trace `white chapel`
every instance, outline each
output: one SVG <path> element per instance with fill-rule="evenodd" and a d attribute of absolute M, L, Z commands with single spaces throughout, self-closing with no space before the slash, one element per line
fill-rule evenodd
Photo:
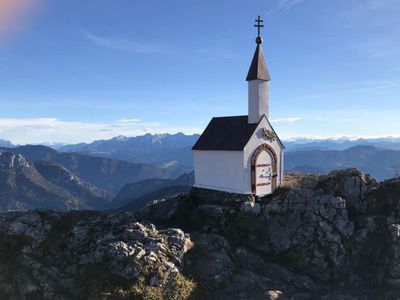
<path fill-rule="evenodd" d="M 284 146 L 269 121 L 269 85 L 270 77 L 261 45 L 263 41 L 260 35 L 260 31 L 263 22 L 259 16 L 254 27 L 258 27 L 257 47 L 246 79 L 248 83 L 248 116 L 214 117 L 210 122 L 192 149 L 193 150 L 195 181 L 194 187 L 216 190 L 240 194 L 246 194 L 260 196 L 271 194 L 281 185 L 284 177 Z"/>

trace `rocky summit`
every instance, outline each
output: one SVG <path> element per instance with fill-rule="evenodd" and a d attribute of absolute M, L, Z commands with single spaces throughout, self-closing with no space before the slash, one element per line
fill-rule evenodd
<path fill-rule="evenodd" d="M 287 176 L 285 186 L 272 195 L 261 199 L 193 188 L 192 193 L 161 201 L 155 201 L 142 212 L 141 217 L 160 225 L 178 227 L 190 233 L 194 246 L 185 257 L 185 270 L 192 276 L 203 299 L 364 299 L 400 299 L 400 192 L 400 178 L 379 183 L 369 176 L 356 169 L 350 169 L 322 175 L 291 174 Z"/>
<path fill-rule="evenodd" d="M 348 300 L 377 299 L 400 299 L 400 179 L 378 182 L 355 168 L 322 175 L 289 174 L 285 186 L 272 195 L 257 200 L 250 196 L 237 195 L 193 188 L 190 193 L 179 195 L 170 199 L 154 201 L 136 215 L 126 212 L 83 212 L 57 213 L 50 211 L 38 211 L 5 213 L 0 215 L 0 299 L 236 299 L 294 299 Z"/>
<path fill-rule="evenodd" d="M 168 299 L 187 298 L 195 284 L 182 276 L 180 272 L 183 264 L 183 256 L 191 245 L 189 236 L 179 229 L 158 230 L 150 223 L 138 223 L 132 214 L 128 213 L 109 214 L 96 212 L 55 213 L 50 211 L 34 211 L 19 213 L 8 213 L 0 215 L 0 299 L 139 299 L 147 297 L 154 299 Z"/>

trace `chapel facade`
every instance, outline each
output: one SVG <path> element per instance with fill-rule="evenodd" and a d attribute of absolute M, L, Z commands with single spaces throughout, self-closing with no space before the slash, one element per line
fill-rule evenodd
<path fill-rule="evenodd" d="M 261 45 L 263 41 L 260 34 L 260 29 L 263 21 L 258 17 L 257 21 L 258 33 L 256 40 L 257 46 L 246 79 L 248 86 L 248 114 L 243 116 L 214 117 L 210 122 L 192 149 L 193 151 L 195 182 L 194 187 L 228 192 L 233 193 L 260 196 L 271 194 L 282 184 L 284 176 L 284 146 L 276 133 L 269 120 L 269 84 L 271 79 Z"/>

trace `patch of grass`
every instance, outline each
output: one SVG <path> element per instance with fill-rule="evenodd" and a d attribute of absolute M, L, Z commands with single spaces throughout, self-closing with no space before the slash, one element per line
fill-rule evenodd
<path fill-rule="evenodd" d="M 172 285 L 167 288 L 166 291 L 166 299 L 174 300 L 189 299 L 191 296 L 196 287 L 196 283 L 180 274 L 174 279 L 174 280 Z"/>
<path fill-rule="evenodd" d="M 193 291 L 196 287 L 196 285 L 192 280 L 186 279 L 183 275 L 179 274 L 173 281 L 164 288 L 158 287 L 153 287 L 149 285 L 143 280 L 141 280 L 136 284 L 132 287 L 131 292 L 132 299 L 149 300 L 185 300 L 190 298 Z"/>
<path fill-rule="evenodd" d="M 83 291 L 82 298 L 92 300 L 98 299 L 107 300 L 168 300 L 183 300 L 190 299 L 193 292 L 196 288 L 196 284 L 192 280 L 188 279 L 179 273 L 175 278 L 167 278 L 168 274 L 161 267 L 151 266 L 144 266 L 140 271 L 141 273 L 138 279 L 133 283 L 120 277 L 111 274 L 104 265 L 94 264 L 82 270 L 79 280 L 79 288 Z M 154 276 L 159 277 L 164 284 L 160 286 L 150 286 L 150 279 Z"/>
<path fill-rule="evenodd" d="M 81 298 L 84 299 L 94 300 L 101 299 L 131 299 L 129 298 L 121 298 L 116 296 L 120 295 L 116 291 L 123 291 L 128 287 L 128 282 L 117 276 L 111 274 L 105 265 L 99 264 L 92 264 L 84 267 L 80 272 L 79 277 L 77 281 L 77 288 L 81 290 L 82 292 Z"/>
<path fill-rule="evenodd" d="M 112 292 L 100 292 L 94 297 L 88 299 L 121 300 L 186 300 L 192 298 L 192 294 L 196 287 L 196 284 L 192 281 L 179 274 L 171 283 L 164 287 L 156 287 L 148 285 L 148 280 L 144 277 L 140 277 L 136 283 L 131 287 L 121 287 L 117 288 Z"/>

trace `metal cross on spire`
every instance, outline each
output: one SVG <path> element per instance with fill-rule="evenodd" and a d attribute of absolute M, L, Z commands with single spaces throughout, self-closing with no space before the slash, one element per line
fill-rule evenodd
<path fill-rule="evenodd" d="M 263 22 L 263 21 L 259 15 L 258 18 L 254 21 L 258 24 L 256 24 L 253 26 L 258 28 L 258 35 L 256 39 L 256 43 L 259 45 L 262 44 L 263 40 L 261 36 L 261 28 L 264 27 Z"/>
<path fill-rule="evenodd" d="M 263 21 L 259 15 L 258 18 L 254 21 L 258 23 L 253 26 L 258 28 L 258 37 L 261 37 L 261 28 L 265 26 L 260 23 L 263 23 Z"/>

